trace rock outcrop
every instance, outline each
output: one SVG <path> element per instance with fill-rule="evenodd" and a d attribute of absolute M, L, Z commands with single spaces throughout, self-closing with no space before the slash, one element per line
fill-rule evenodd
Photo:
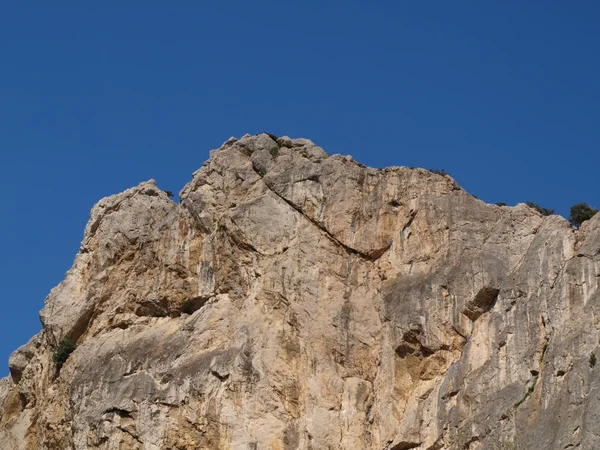
<path fill-rule="evenodd" d="M 559 216 L 544 217 L 528 206 L 502 207 L 486 204 L 461 189 L 451 177 L 404 167 L 370 169 L 345 156 L 329 155 L 307 139 L 272 138 L 263 134 L 225 141 L 180 193 L 181 204 L 175 203 L 151 181 L 101 201 L 93 208 L 79 252 L 64 281 L 51 291 L 40 314 L 44 329 L 9 359 L 11 376 L 0 381 L 0 448 L 8 450 L 64 449 L 235 449 L 260 450 L 333 449 L 424 450 L 449 449 L 600 449 L 600 367 L 595 366 L 600 334 L 600 214 L 576 230 Z M 54 361 L 54 353 L 65 336 L 78 343 L 64 364 Z"/>

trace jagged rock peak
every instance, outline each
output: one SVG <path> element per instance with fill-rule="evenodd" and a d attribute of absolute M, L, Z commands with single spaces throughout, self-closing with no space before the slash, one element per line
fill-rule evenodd
<path fill-rule="evenodd" d="M 0 381 L 0 449 L 339 449 L 423 449 L 600 448 L 599 383 L 595 365 L 599 338 L 600 214 L 575 230 L 560 216 L 544 217 L 524 204 L 509 208 L 486 204 L 461 189 L 451 177 L 405 167 L 367 168 L 347 156 L 329 155 L 309 140 L 262 134 L 228 139 L 181 190 L 179 205 L 151 181 L 102 200 L 92 210 L 81 247 L 64 281 L 51 291 L 40 314 L 44 329 L 10 357 L 11 376 Z"/>

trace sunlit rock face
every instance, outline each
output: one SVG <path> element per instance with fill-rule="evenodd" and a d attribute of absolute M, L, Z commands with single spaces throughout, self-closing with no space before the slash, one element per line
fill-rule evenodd
<path fill-rule="evenodd" d="M 600 449 L 600 365 L 595 365 L 599 336 L 600 214 L 576 230 L 559 216 L 543 217 L 527 206 L 500 207 L 482 202 L 465 192 L 449 177 L 407 167 L 368 168 L 347 157 L 328 154 L 308 140 L 259 135 L 227 140 L 181 190 L 179 205 L 151 181 L 101 201 L 93 208 L 79 252 L 64 281 L 51 292 L 40 314 L 44 330 L 10 357 L 10 377 L 0 381 L 0 449 L 69 449 L 242 449 L 246 450 L 345 449 Z M 64 363 L 55 361 L 55 352 L 66 336 L 78 343 Z"/>

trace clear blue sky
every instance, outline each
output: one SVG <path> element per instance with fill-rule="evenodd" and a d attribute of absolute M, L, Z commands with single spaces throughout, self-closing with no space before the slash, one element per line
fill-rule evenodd
<path fill-rule="evenodd" d="M 102 7 L 61 6 L 20 7 L 5 1 L 0 12 L 0 191 L 3 195 L 0 231 L 4 245 L 0 261 L 0 362 L 41 328 L 37 314 L 51 288 L 61 281 L 78 249 L 89 211 L 96 201 L 153 177 L 163 189 L 178 191 L 208 156 L 208 152 L 231 136 L 268 131 L 275 134 L 309 138 L 329 152 L 347 154 L 370 166 L 403 165 L 445 169 L 467 190 L 485 201 L 513 204 L 531 199 L 564 215 L 573 203 L 584 201 L 600 208 L 598 175 L 600 130 L 600 4 L 596 1 L 488 1 L 484 2 L 356 1 L 214 2 L 209 6 L 160 7 L 168 2 L 137 1 L 138 7 L 120 7 L 118 2 L 101 2 Z"/>

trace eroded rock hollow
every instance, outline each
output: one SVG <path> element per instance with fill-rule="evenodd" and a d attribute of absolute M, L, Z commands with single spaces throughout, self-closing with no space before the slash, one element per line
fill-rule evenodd
<path fill-rule="evenodd" d="M 307 139 L 272 138 L 263 134 L 227 140 L 195 174 L 176 204 L 151 181 L 100 201 L 93 209 L 78 256 L 65 279 L 50 293 L 40 314 L 44 329 L 9 358 L 10 376 L 0 381 L 0 448 L 9 450 L 158 449 L 320 450 L 327 449 L 427 450 L 446 449 L 600 449 L 600 368 L 595 365 L 599 342 L 600 214 L 575 230 L 560 216 L 543 217 L 529 206 L 503 207 L 486 204 L 461 189 L 450 177 L 407 167 L 368 168 L 345 156 L 329 155 Z M 78 345 L 62 365 L 53 360 L 57 347 L 68 336 Z"/>

